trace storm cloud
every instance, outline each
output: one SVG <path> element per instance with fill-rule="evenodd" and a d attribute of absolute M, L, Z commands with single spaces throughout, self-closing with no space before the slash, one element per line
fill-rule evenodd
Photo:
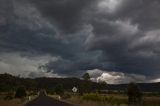
<path fill-rule="evenodd" d="M 2 73 L 6 72 L 20 74 L 25 77 L 39 77 L 43 76 L 64 77 L 81 77 L 85 72 L 97 70 L 101 70 L 99 72 L 95 73 L 96 79 L 101 79 L 113 83 L 124 83 L 125 80 L 141 82 L 149 81 L 159 79 L 160 71 L 160 55 L 159 57 L 160 49 L 159 50 L 160 42 L 160 21 L 159 17 L 160 5 L 160 0 L 92 0 L 28 0 L 0 0 L 0 72 Z M 26 64 L 25 70 L 21 68 L 14 67 L 18 64 L 18 61 L 22 67 Z M 16 65 L 13 61 L 10 61 L 11 57 L 16 61 Z M 9 67 L 13 67 L 13 71 L 9 71 L 8 66 Z M 40 63 L 37 61 L 44 61 Z M 119 76 L 117 81 L 116 77 Z M 7 63 L 8 67 L 5 67 Z"/>

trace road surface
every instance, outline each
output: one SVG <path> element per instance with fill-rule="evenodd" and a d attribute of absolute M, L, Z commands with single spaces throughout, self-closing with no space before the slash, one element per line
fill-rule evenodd
<path fill-rule="evenodd" d="M 62 102 L 52 98 L 45 95 L 39 94 L 41 95 L 34 100 L 26 104 L 25 106 L 75 106 L 64 102 Z"/>

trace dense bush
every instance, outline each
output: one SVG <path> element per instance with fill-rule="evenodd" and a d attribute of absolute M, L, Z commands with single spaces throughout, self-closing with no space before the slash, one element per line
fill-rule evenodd
<path fill-rule="evenodd" d="M 50 95 L 54 95 L 55 94 L 55 90 L 53 89 L 50 89 L 46 90 L 47 94 Z"/>
<path fill-rule="evenodd" d="M 26 94 L 27 96 L 26 91 L 24 87 L 19 87 L 16 91 L 15 98 L 22 98 L 26 96 Z"/>
<path fill-rule="evenodd" d="M 64 90 L 63 85 L 59 84 L 60 85 L 57 85 L 55 89 L 55 93 L 62 96 L 63 94 L 64 96 Z"/>
<path fill-rule="evenodd" d="M 133 83 L 130 83 L 128 86 L 127 92 L 128 98 L 128 99 L 129 104 L 141 104 L 142 98 L 142 93 L 139 88 L 137 84 Z"/>

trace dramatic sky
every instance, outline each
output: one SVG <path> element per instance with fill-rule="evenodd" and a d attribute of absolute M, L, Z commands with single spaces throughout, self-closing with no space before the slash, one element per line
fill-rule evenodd
<path fill-rule="evenodd" d="M 89 73 L 94 81 L 98 81 L 103 80 L 109 83 L 127 83 L 131 81 L 142 82 L 153 82 L 160 81 L 160 0 L 0 0 L 0 73 L 9 73 L 15 75 L 19 75 L 22 77 L 28 77 L 32 78 L 41 77 L 81 77 L 85 72 Z"/>

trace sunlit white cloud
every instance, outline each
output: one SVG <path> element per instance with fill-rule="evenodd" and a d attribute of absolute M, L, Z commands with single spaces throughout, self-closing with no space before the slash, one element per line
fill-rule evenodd
<path fill-rule="evenodd" d="M 148 82 L 160 82 L 160 78 L 155 79 Z"/>
<path fill-rule="evenodd" d="M 147 78 L 145 77 L 147 76 L 135 74 L 129 74 L 121 72 L 108 71 L 104 71 L 97 69 L 93 69 L 95 70 L 90 70 L 86 71 L 90 74 L 91 78 L 91 80 L 98 82 L 104 81 L 109 84 L 115 84 L 124 83 L 135 82 L 139 83 L 140 82 L 145 82 Z"/>
<path fill-rule="evenodd" d="M 118 75 L 113 75 L 108 73 L 104 73 L 99 77 L 98 76 L 97 81 L 104 81 L 110 84 L 116 83 L 118 79 L 119 80 L 122 76 Z"/>

